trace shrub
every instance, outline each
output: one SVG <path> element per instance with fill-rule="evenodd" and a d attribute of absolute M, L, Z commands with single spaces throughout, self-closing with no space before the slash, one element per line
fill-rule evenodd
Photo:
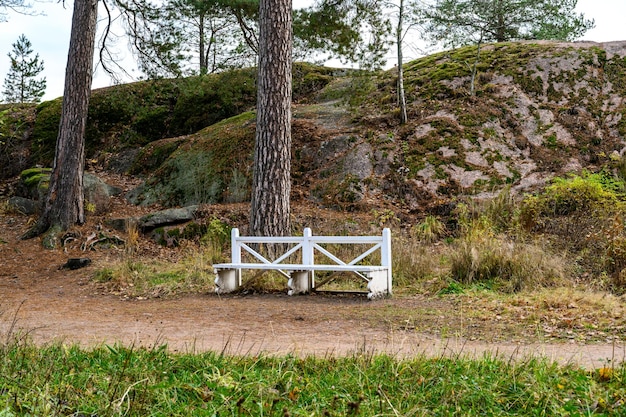
<path fill-rule="evenodd" d="M 626 207 L 624 203 L 624 182 L 606 171 L 592 174 L 585 172 L 581 175 L 555 179 L 542 193 L 528 197 L 521 204 L 520 217 L 521 223 L 529 230 L 551 236 L 556 248 L 570 251 L 575 259 L 581 276 L 591 277 L 593 285 L 606 289 L 607 285 L 605 277 L 610 277 L 608 285 L 615 292 L 622 293 L 626 288 L 626 232 L 624 228 L 623 219 L 626 214 Z"/>
<path fill-rule="evenodd" d="M 247 176 L 237 169 L 235 167 L 232 171 L 232 174 L 227 190 L 226 202 L 231 203 L 238 203 L 246 201 L 249 199 L 251 185 L 250 185 Z"/>
<path fill-rule="evenodd" d="M 622 182 L 613 178 L 609 173 L 602 172 L 597 174 L 584 173 L 580 176 L 574 175 L 568 178 L 556 178 L 541 194 L 528 197 L 522 202 L 520 216 L 523 225 L 530 229 L 542 226 L 545 217 L 565 216 L 580 213 L 594 214 L 598 212 L 610 211 L 614 207 L 618 205 L 623 187 Z"/>

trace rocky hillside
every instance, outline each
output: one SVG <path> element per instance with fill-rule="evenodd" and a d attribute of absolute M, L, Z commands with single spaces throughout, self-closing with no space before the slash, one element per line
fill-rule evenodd
<path fill-rule="evenodd" d="M 305 65 L 296 67 L 292 157 L 294 200 L 306 200 L 325 207 L 354 210 L 387 207 L 408 213 L 433 210 L 460 195 L 487 197 L 506 186 L 517 192 L 526 192 L 545 183 L 550 177 L 580 170 L 620 169 L 626 148 L 626 43 L 504 43 L 484 46 L 477 61 L 475 47 L 440 53 L 408 63 L 405 68 L 409 123 L 400 126 L 395 105 L 395 75 L 393 71 L 365 76 Z M 109 88 L 94 93 L 87 137 L 89 163 L 145 178 L 145 183 L 127 196 L 137 204 L 159 203 L 165 206 L 244 201 L 249 197 L 254 135 L 254 71 L 244 70 L 233 73 L 188 80 L 164 80 Z M 3 177 L 11 177 L 30 165 L 50 163 L 60 105 L 58 100 L 39 105 L 36 109 L 1 109 Z M 473 88 L 471 75 L 474 64 L 477 70 Z"/>
<path fill-rule="evenodd" d="M 626 43 L 597 44 L 593 43 L 559 44 L 551 43 L 507 43 L 486 46 L 481 53 L 475 84 L 475 96 L 470 95 L 471 69 L 475 49 L 466 49 L 434 55 L 411 63 L 406 67 L 410 122 L 404 126 L 394 125 L 391 105 L 377 117 L 373 108 L 362 121 L 377 133 L 378 149 L 389 148 L 390 177 L 401 177 L 397 182 L 412 190 L 412 195 L 437 197 L 465 194 L 483 195 L 495 192 L 509 183 L 515 191 L 526 191 L 554 176 L 584 169 L 594 170 L 619 163 L 625 150 L 626 128 Z M 381 103 L 393 101 L 385 93 L 393 90 L 394 80 L 389 76 L 384 89 L 377 95 Z"/>

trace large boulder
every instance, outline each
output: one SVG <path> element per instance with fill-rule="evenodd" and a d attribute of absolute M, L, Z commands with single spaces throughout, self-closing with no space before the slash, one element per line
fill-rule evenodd
<path fill-rule="evenodd" d="M 20 180 L 16 188 L 16 195 L 12 198 L 10 203 L 19 211 L 25 214 L 32 214 L 40 209 L 42 201 L 48 190 L 52 168 L 35 167 L 23 171 L 20 176 Z M 88 210 L 98 214 L 105 213 L 110 209 L 110 197 L 123 193 L 121 189 L 108 184 L 94 174 L 85 172 L 83 178 L 83 189 L 85 202 Z"/>
<path fill-rule="evenodd" d="M 156 229 L 179 224 L 193 220 L 196 216 L 199 206 L 197 205 L 192 205 L 187 207 L 166 209 L 147 214 L 141 217 L 121 218 L 108 219 L 106 223 L 109 227 L 122 231 L 126 231 L 131 224 L 142 232 L 148 232 Z"/>
<path fill-rule="evenodd" d="M 121 194 L 123 192 L 120 188 L 112 186 L 106 183 L 94 174 L 84 173 L 83 180 L 83 187 L 84 197 L 88 208 L 92 209 L 96 213 L 100 214 L 108 211 L 110 207 L 110 201 L 111 197 Z"/>

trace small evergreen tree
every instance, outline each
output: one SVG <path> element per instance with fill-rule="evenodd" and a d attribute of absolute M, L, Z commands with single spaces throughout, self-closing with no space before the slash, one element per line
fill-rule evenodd
<path fill-rule="evenodd" d="M 37 54 L 32 58 L 30 57 L 33 52 L 30 41 L 22 34 L 13 45 L 13 51 L 7 54 L 11 61 L 11 65 L 4 82 L 4 98 L 7 103 L 27 103 L 31 102 L 38 103 L 45 92 L 46 86 L 46 78 L 35 79 L 44 69 L 44 65 L 43 60 L 39 61 L 39 55 Z"/>

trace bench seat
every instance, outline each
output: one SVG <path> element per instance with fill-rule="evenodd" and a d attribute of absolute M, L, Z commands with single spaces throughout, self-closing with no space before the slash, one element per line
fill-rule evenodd
<path fill-rule="evenodd" d="M 215 291 L 219 294 L 232 292 L 242 286 L 242 270 L 277 271 L 288 278 L 289 295 L 311 292 L 315 287 L 315 271 L 342 272 L 351 272 L 368 282 L 368 298 L 376 298 L 391 294 L 392 283 L 391 238 L 390 230 L 385 227 L 381 236 L 313 236 L 310 228 L 305 228 L 302 236 L 271 237 L 253 236 L 239 236 L 239 229 L 233 228 L 231 232 L 231 262 L 214 264 L 215 277 Z M 359 245 L 359 255 L 346 262 L 331 252 L 325 245 Z M 255 244 L 292 244 L 279 256 L 269 259 L 255 249 Z M 247 253 L 247 261 L 251 258 L 256 260 L 252 262 L 242 262 L 242 253 Z M 367 262 L 380 262 L 380 265 L 360 265 Z M 370 255 L 379 252 L 380 258 L 373 259 Z M 321 259 L 326 263 L 315 263 L 315 259 Z M 303 263 L 292 263 L 294 258 Z M 365 244 L 370 248 L 361 249 Z M 323 256 L 318 258 L 317 253 Z"/>
<path fill-rule="evenodd" d="M 362 272 L 383 271 L 389 269 L 388 267 L 371 265 L 349 265 L 317 264 L 313 265 L 293 264 L 278 264 L 256 263 L 223 263 L 219 264 L 213 264 L 214 270 L 243 269 L 276 270 L 293 271 L 325 271 L 348 272 Z"/>

